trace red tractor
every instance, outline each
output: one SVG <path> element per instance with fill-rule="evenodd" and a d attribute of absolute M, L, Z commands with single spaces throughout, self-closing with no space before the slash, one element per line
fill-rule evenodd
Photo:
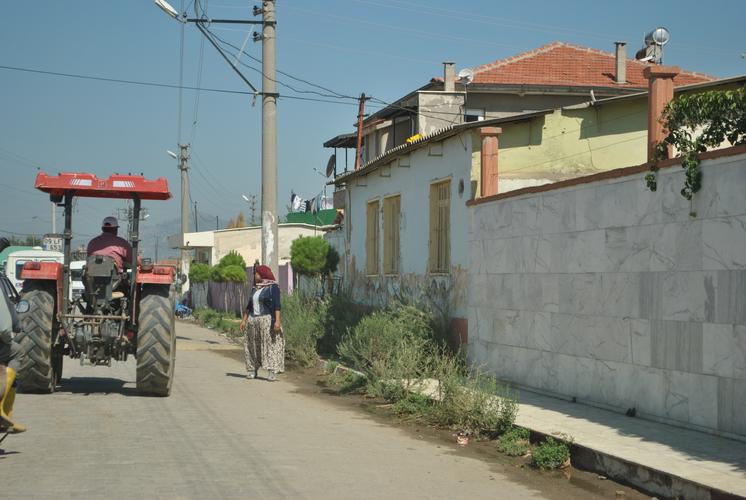
<path fill-rule="evenodd" d="M 136 386 L 143 393 L 162 396 L 169 396 L 173 378 L 175 358 L 174 284 L 175 272 L 174 267 L 153 265 L 147 259 L 138 264 L 138 224 L 142 200 L 166 200 L 171 197 L 166 179 L 148 180 L 141 176 L 113 175 L 108 178 L 99 178 L 92 174 L 64 173 L 55 176 L 39 173 L 34 186 L 49 195 L 51 201 L 64 207 L 64 262 L 26 262 L 21 274 L 23 280 L 22 299 L 28 302 L 28 310 L 20 314 L 23 332 L 16 336 L 26 355 L 19 373 L 20 389 L 29 392 L 53 392 L 61 379 L 64 356 L 80 360 L 80 364 L 111 365 L 112 359 L 124 362 L 131 353 L 137 359 Z M 130 241 L 132 246 L 132 259 L 128 271 L 119 272 L 111 257 L 96 255 L 88 256 L 83 276 L 84 293 L 71 301 L 69 290 L 71 253 L 73 201 L 74 197 L 82 197 L 133 200 Z"/>

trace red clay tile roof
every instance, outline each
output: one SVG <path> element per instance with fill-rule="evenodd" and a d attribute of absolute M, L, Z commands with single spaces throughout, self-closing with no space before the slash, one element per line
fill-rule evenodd
<path fill-rule="evenodd" d="M 626 70 L 627 84 L 620 85 L 614 83 L 615 65 L 615 55 L 608 52 L 560 42 L 555 42 L 521 54 L 474 68 L 474 84 L 515 84 L 595 87 L 634 88 L 647 89 L 647 81 L 643 76 L 643 70 L 648 64 L 632 59 L 627 59 Z M 700 83 L 715 80 L 712 76 L 683 70 L 673 81 L 676 86 Z"/>

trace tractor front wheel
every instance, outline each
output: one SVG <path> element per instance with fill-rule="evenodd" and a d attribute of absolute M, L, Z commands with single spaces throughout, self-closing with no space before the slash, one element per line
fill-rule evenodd
<path fill-rule="evenodd" d="M 176 339 L 174 302 L 166 286 L 145 286 L 140 300 L 137 342 L 137 371 L 136 378 L 138 390 L 144 393 L 159 396 L 169 396 L 173 379 L 175 360 L 175 345 Z"/>
<path fill-rule="evenodd" d="M 62 359 L 57 360 L 52 348 L 53 342 L 55 299 L 49 288 L 41 284 L 30 284 L 22 297 L 30 304 L 27 312 L 18 314 L 23 331 L 16 336 L 16 340 L 22 348 L 24 355 L 19 372 L 19 389 L 24 392 L 53 393 L 61 373 Z"/>

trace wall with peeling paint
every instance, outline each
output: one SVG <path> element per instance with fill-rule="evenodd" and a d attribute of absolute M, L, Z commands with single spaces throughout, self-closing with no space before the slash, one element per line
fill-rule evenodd
<path fill-rule="evenodd" d="M 468 211 L 465 203 L 470 198 L 471 140 L 469 133 L 421 148 L 364 177 L 352 180 L 348 186 L 344 227 L 344 242 L 340 241 L 340 233 L 330 233 L 328 237 L 346 258 L 340 265 L 344 276 L 344 283 L 357 301 L 373 306 L 384 306 L 400 294 L 426 299 L 453 317 L 465 317 L 466 311 L 467 241 L 469 237 Z M 379 199 L 383 208 L 383 198 L 397 194 L 401 195 L 400 216 L 400 273 L 396 276 L 383 275 L 383 240 L 379 249 L 379 274 L 371 276 L 365 274 L 366 228 L 366 207 L 369 201 Z M 432 275 L 428 273 L 429 201 L 430 183 L 451 178 L 451 272 L 446 275 Z M 383 239 L 383 215 L 381 211 L 379 233 Z"/>

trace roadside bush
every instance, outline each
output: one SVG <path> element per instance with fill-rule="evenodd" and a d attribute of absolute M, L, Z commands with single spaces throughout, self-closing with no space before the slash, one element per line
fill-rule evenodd
<path fill-rule="evenodd" d="M 345 294 L 330 294 L 326 299 L 328 302 L 322 335 L 318 340 L 317 345 L 318 352 L 324 356 L 337 356 L 339 344 L 352 328 L 359 323 L 364 316 L 364 309 L 359 305 L 353 302 L 349 296 Z"/>
<path fill-rule="evenodd" d="M 318 358 L 317 349 L 317 343 L 324 331 L 328 305 L 326 301 L 304 299 L 299 293 L 283 297 L 282 308 L 282 320 L 286 346 L 286 355 L 288 359 L 306 367 L 313 365 Z"/>
<path fill-rule="evenodd" d="M 246 270 L 247 265 L 243 257 L 236 251 L 233 250 L 221 258 L 217 266 L 216 267 L 238 266 Z"/>
<path fill-rule="evenodd" d="M 293 241 L 291 245 L 291 264 L 294 270 L 297 274 L 315 276 L 320 274 L 324 271 L 327 261 L 327 255 L 329 251 L 329 244 L 320 236 L 314 236 L 312 237 L 300 237 Z"/>
<path fill-rule="evenodd" d="M 530 433 L 528 430 L 523 428 L 513 427 L 500 436 L 497 442 L 497 446 L 498 450 L 510 456 L 524 456 L 529 452 L 530 448 L 530 441 L 529 443 Z"/>
<path fill-rule="evenodd" d="M 437 423 L 484 436 L 493 437 L 503 433 L 512 427 L 517 413 L 517 402 L 513 394 L 496 382 L 494 378 L 480 370 L 469 373 L 463 360 L 441 352 L 434 364 L 434 376 L 438 383 L 438 402 L 433 415 Z"/>
<path fill-rule="evenodd" d="M 415 393 L 411 393 L 394 404 L 392 408 L 394 412 L 401 416 L 408 415 L 423 416 L 427 417 L 431 412 L 433 407 L 433 403 L 430 398 L 425 395 Z"/>
<path fill-rule="evenodd" d="M 191 263 L 189 271 L 189 279 L 192 284 L 207 282 L 210 278 L 210 266 L 206 264 L 198 263 Z"/>
<path fill-rule="evenodd" d="M 384 392 L 388 392 L 387 386 L 420 377 L 425 374 L 429 351 L 432 344 L 430 337 L 431 331 L 426 317 L 410 306 L 401 306 L 392 311 L 379 311 L 364 317 L 360 321 L 339 344 L 338 351 L 343 360 L 364 373 L 373 384 L 381 383 L 380 389 Z"/>
<path fill-rule="evenodd" d="M 545 470 L 556 469 L 564 466 L 568 461 L 570 456 L 569 451 L 569 447 L 563 442 L 554 440 L 552 437 L 548 437 L 535 448 L 532 453 L 531 464 L 535 467 Z"/>

